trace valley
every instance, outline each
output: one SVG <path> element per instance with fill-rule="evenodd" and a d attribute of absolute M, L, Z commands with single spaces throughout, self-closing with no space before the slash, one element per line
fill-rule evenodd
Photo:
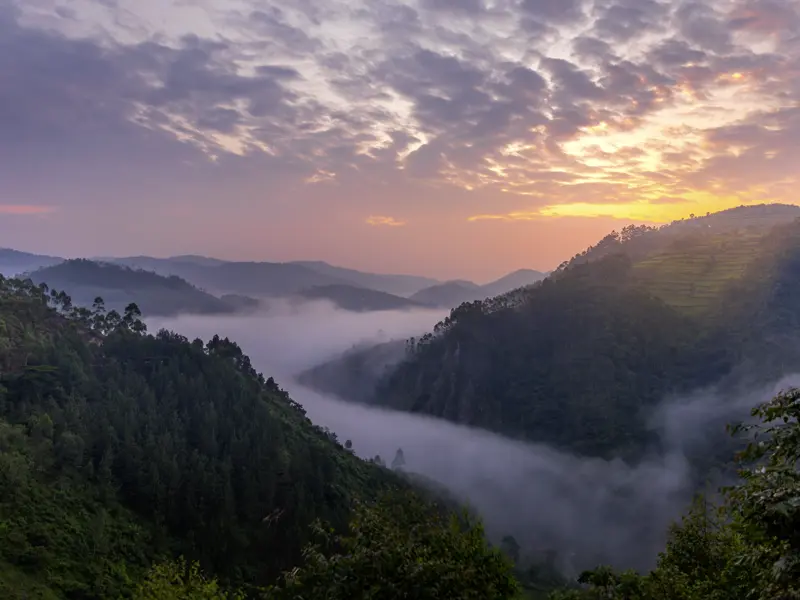
<path fill-rule="evenodd" d="M 394 545 L 361 535 L 349 519 L 372 519 L 378 536 L 404 536 L 423 525 L 429 533 L 410 553 L 449 534 L 448 549 L 470 544 L 470 558 L 453 558 L 450 569 L 468 568 L 471 560 L 495 561 L 486 579 L 468 585 L 519 586 L 529 598 L 583 593 L 573 585 L 585 570 L 601 565 L 657 575 L 664 567 L 659 552 L 676 541 L 674 523 L 692 511 L 692 498 L 700 491 L 712 502 L 729 502 L 717 489 L 738 482 L 733 456 L 746 446 L 726 433 L 726 424 L 751 421 L 750 409 L 800 384 L 798 289 L 800 222 L 781 216 L 744 227 L 726 227 L 728 214 L 705 217 L 724 231 L 711 231 L 706 222 L 616 232 L 540 281 L 483 301 L 468 301 L 451 310 L 391 301 L 374 310 L 360 303 L 366 296 L 350 285 L 313 288 L 302 303 L 294 296 L 270 296 L 265 307 L 242 295 L 214 296 L 180 278 L 105 262 L 67 261 L 32 272 L 33 281 L 3 280 L 0 368 L 0 473 L 9 491 L 0 497 L 7 551 L 0 555 L 0 590 L 38 594 L 44 598 L 140 594 L 141 585 L 161 587 L 159 569 L 180 569 L 176 556 L 190 557 L 202 571 L 225 588 L 273 600 L 308 582 L 289 580 L 270 588 L 282 572 L 299 564 L 328 578 L 327 563 L 303 560 L 317 517 L 353 537 L 352 562 L 389 551 Z M 436 515 L 460 505 L 482 520 L 482 529 L 448 530 Z M 74 561 L 84 537 L 103 549 L 82 567 Z M 80 537 L 48 525 L 55 514 L 69 521 Z M 45 280 L 74 287 L 77 301 L 45 285 Z M 369 302 L 401 297 L 370 289 Z M 190 262 L 214 270 L 219 262 L 192 258 Z M 108 309 L 93 295 L 111 291 Z M 334 293 L 349 302 L 318 302 Z M 149 311 L 123 300 L 127 291 Z M 260 558 L 280 546 L 283 558 Z"/>

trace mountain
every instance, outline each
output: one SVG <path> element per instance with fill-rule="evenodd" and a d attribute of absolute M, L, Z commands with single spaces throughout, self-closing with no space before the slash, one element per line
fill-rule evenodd
<path fill-rule="evenodd" d="M 342 309 L 354 312 L 364 312 L 398 310 L 405 310 L 424 306 L 409 299 L 378 291 L 347 285 L 330 285 L 326 286 L 317 286 L 299 292 L 296 296 L 308 300 L 328 300 Z"/>
<path fill-rule="evenodd" d="M 409 598 L 421 578 L 437 582 L 445 572 L 456 580 L 430 599 L 458 598 L 479 589 L 480 598 L 511 598 L 517 588 L 506 559 L 487 546 L 481 530 L 468 525 L 453 529 L 449 517 L 452 506 L 433 502 L 432 494 L 413 487 L 404 476 L 354 456 L 332 433 L 313 425 L 299 406 L 271 379 L 258 374 L 236 343 L 216 337 L 203 344 L 164 330 L 149 336 L 137 315 L 78 310 L 66 296 L 53 297 L 29 281 L 0 280 L 0 598 L 62 598 L 111 599 L 257 597 L 262 587 L 278 584 L 269 598 L 321 597 L 350 598 L 346 590 L 331 594 L 342 581 L 338 569 L 326 569 L 315 559 L 324 553 L 331 564 L 345 560 L 365 578 L 376 572 L 370 587 L 383 586 Z M 352 537 L 309 550 L 319 537 L 346 533 Z M 296 567 L 315 576 L 279 579 L 280 574 Z M 339 542 L 347 546 L 346 556 L 334 554 Z M 301 594 L 298 585 L 319 587 Z M 368 533 L 358 523 L 369 523 Z"/>
<path fill-rule="evenodd" d="M 5 248 L 0 248 L 0 274 L 7 276 L 14 276 L 37 269 L 58 264 L 65 259 L 52 256 L 33 254 Z"/>
<path fill-rule="evenodd" d="M 228 580 L 253 583 L 269 581 L 282 570 L 298 563 L 313 520 L 319 516 L 341 526 L 346 521 L 351 497 L 369 497 L 393 481 L 390 474 L 357 459 L 305 418 L 303 410 L 272 382 L 258 375 L 235 344 L 216 338 L 203 345 L 166 331 L 154 337 L 130 332 L 124 323 L 105 321 L 99 327 L 43 304 L 38 289 L 7 281 L 0 283 L 0 313 L 4 325 L 0 355 L 0 471 L 4 483 L 0 492 L 0 588 L 9 581 L 11 568 L 18 594 L 4 597 L 27 597 L 21 590 L 30 587 L 31 597 L 116 598 L 159 556 L 183 554 L 201 561 L 204 567 Z M 40 586 L 53 592 L 47 596 L 34 593 Z"/>
<path fill-rule="evenodd" d="M 538 271 L 523 269 L 509 274 L 496 281 L 480 286 L 468 281 L 453 281 L 432 286 L 415 293 L 409 298 L 416 302 L 430 306 L 452 308 L 467 302 L 495 297 L 513 290 L 532 285 L 544 279 L 546 275 Z"/>
<path fill-rule="evenodd" d="M 439 283 L 436 279 L 410 275 L 397 275 L 368 273 L 334 266 L 321 261 L 297 261 L 290 264 L 303 266 L 324 275 L 340 279 L 358 287 L 371 289 L 399 296 L 408 296 L 417 292 L 422 289 Z"/>
<path fill-rule="evenodd" d="M 481 287 L 471 282 L 461 281 L 453 281 L 432 286 L 424 289 L 410 296 L 410 300 L 432 307 L 453 307 L 478 298 L 482 295 Z"/>
<path fill-rule="evenodd" d="M 202 288 L 217 293 L 231 293 L 261 296 L 292 296 L 310 288 L 337 285 L 346 285 L 373 290 L 395 295 L 404 295 L 412 293 L 437 281 L 427 278 L 404 275 L 383 275 L 336 267 L 323 262 L 304 261 L 284 263 L 223 261 L 211 258 L 194 256 L 180 256 L 169 258 L 140 257 L 110 258 L 109 262 L 152 271 L 165 276 L 174 275 L 181 277 Z"/>
<path fill-rule="evenodd" d="M 495 297 L 517 289 L 532 285 L 544 279 L 547 275 L 542 272 L 529 269 L 520 269 L 481 287 L 481 291 L 484 295 L 482 299 Z"/>
<path fill-rule="evenodd" d="M 128 303 L 135 302 L 145 315 L 173 315 L 181 313 L 215 314 L 232 313 L 242 306 L 241 299 L 226 301 L 199 290 L 184 280 L 176 276 L 165 277 L 148 271 L 136 270 L 123 266 L 80 259 L 67 261 L 35 271 L 29 275 L 35 283 L 45 283 L 57 289 L 66 291 L 78 305 L 91 306 L 97 297 L 103 298 L 107 308 L 122 311 Z"/>
<path fill-rule="evenodd" d="M 295 377 L 299 383 L 359 403 L 368 403 L 372 401 L 376 387 L 404 357 L 408 343 L 404 340 L 396 340 L 375 345 L 358 345 L 344 353 L 337 359 L 314 367 Z"/>
<path fill-rule="evenodd" d="M 413 343 L 402 361 L 379 379 L 366 401 L 382 406 L 439 417 L 588 455 L 638 457 L 654 439 L 647 419 L 663 398 L 717 383 L 729 390 L 744 382 L 772 381 L 797 369 L 800 360 L 800 221 L 794 221 L 798 208 L 761 206 L 741 208 L 661 228 L 631 227 L 612 234 L 531 288 L 491 300 L 462 305 L 432 331 Z M 335 365 L 305 373 L 304 380 L 323 391 L 330 389 L 345 398 L 351 397 L 341 382 L 352 384 L 354 399 L 363 399 L 374 369 L 351 354 L 337 364 L 350 370 L 348 377 L 326 382 Z M 359 371 L 367 375 L 364 385 L 355 380 Z"/>

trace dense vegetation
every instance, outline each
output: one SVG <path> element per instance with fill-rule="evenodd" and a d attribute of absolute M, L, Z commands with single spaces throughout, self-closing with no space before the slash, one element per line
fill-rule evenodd
<path fill-rule="evenodd" d="M 385 365 L 372 365 L 371 350 L 347 356 L 338 364 L 348 376 L 327 380 L 335 365 L 307 373 L 303 380 L 325 390 L 406 411 L 425 413 L 590 455 L 636 457 L 654 438 L 647 425 L 649 412 L 666 397 L 713 384 L 770 381 L 791 371 L 800 358 L 796 336 L 800 327 L 800 223 L 785 223 L 787 209 L 755 207 L 680 222 L 664 228 L 630 227 L 611 235 L 532 288 L 485 301 L 463 304 L 421 340 L 412 340 L 406 359 L 382 375 L 367 397 L 357 378 L 371 382 Z"/>
<path fill-rule="evenodd" d="M 345 532 L 354 502 L 368 503 L 383 491 L 408 489 L 409 485 L 390 470 L 357 459 L 328 432 L 312 425 L 299 406 L 271 380 L 257 374 L 235 343 L 217 337 L 204 344 L 164 330 L 148 336 L 135 303 L 122 312 L 106 311 L 98 298 L 93 310 L 74 307 L 69 297 L 28 281 L 0 280 L 0 598 L 116 598 L 131 595 L 151 564 L 182 555 L 219 580 L 222 587 L 249 591 L 272 584 L 282 572 L 302 562 L 304 548 L 315 538 L 312 525 L 320 519 L 338 532 Z M 449 531 L 431 522 L 432 531 Z M 482 541 L 481 552 L 491 552 Z"/>
<path fill-rule="evenodd" d="M 109 308 L 120 310 L 129 303 L 135 302 L 145 315 L 174 315 L 180 313 L 217 314 L 230 313 L 241 307 L 240 299 L 235 298 L 221 299 L 198 289 L 184 280 L 176 276 L 165 277 L 149 271 L 132 269 L 124 266 L 81 259 L 67 261 L 35 271 L 30 276 L 33 281 L 65 290 L 76 304 L 90 306 L 96 297 L 101 296 Z"/>

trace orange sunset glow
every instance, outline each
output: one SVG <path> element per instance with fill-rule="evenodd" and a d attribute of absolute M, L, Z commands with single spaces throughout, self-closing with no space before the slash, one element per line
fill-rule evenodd
<path fill-rule="evenodd" d="M 0 230 L 5 244 L 31 248 L 34 239 L 47 250 L 81 255 L 142 253 L 144 240 L 161 254 L 198 253 L 232 259 L 277 261 L 321 258 L 354 267 L 486 280 L 515 268 L 550 269 L 613 229 L 632 222 L 656 224 L 745 204 L 800 203 L 800 0 L 381 0 L 322 0 L 318 2 L 141 0 L 123 8 L 97 0 L 0 1 L 0 108 Z"/>

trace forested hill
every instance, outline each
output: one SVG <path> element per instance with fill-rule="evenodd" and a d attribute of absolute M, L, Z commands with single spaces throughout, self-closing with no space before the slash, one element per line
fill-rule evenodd
<path fill-rule="evenodd" d="M 436 503 L 398 474 L 371 461 L 361 461 L 330 432 L 313 425 L 300 407 L 273 381 L 256 372 L 239 347 L 228 339 L 194 340 L 166 331 L 148 335 L 137 306 L 130 303 L 122 313 L 76 307 L 67 295 L 27 281 L 0 279 L 0 599 L 182 600 L 257 597 L 272 600 L 325 597 L 334 600 L 351 600 L 354 589 L 394 590 L 401 599 L 416 589 L 433 590 L 430 599 L 478 597 L 499 600 L 514 597 L 517 587 L 507 558 L 487 545 L 481 529 L 462 519 L 454 529 L 448 518 L 448 503 Z"/>
<path fill-rule="evenodd" d="M 388 471 L 359 460 L 306 418 L 303 410 L 272 382 L 257 374 L 235 343 L 215 338 L 206 344 L 166 332 L 144 335 L 135 306 L 122 315 L 70 308 L 67 298 L 15 280 L 0 280 L 0 598 L 117 598 L 126 596 L 154 560 L 182 555 L 199 560 L 204 568 L 230 582 L 253 584 L 273 581 L 279 572 L 299 563 L 303 546 L 311 540 L 310 524 L 319 517 L 341 527 L 347 520 L 353 498 L 369 498 L 398 480 Z"/>
<path fill-rule="evenodd" d="M 177 276 L 162 276 L 152 272 L 112 264 L 80 259 L 75 259 L 34 271 L 30 276 L 35 283 L 42 283 L 66 291 L 77 305 L 91 306 L 97 296 L 103 298 L 108 308 L 120 311 L 129 303 L 135 302 L 146 316 L 162 316 L 183 313 L 212 314 L 232 313 L 241 307 L 241 303 L 218 298 L 195 287 Z"/>
<path fill-rule="evenodd" d="M 717 227 L 675 225 L 667 234 L 647 228 L 629 228 L 594 247 L 538 285 L 515 296 L 462 305 L 421 340 L 415 340 L 407 358 L 381 378 L 368 401 L 401 410 L 423 413 L 590 455 L 637 457 L 653 436 L 647 425 L 650 411 L 667 396 L 719 382 L 773 380 L 800 367 L 800 222 L 787 222 L 786 210 L 777 216 L 757 206 L 758 220 L 746 220 L 748 208 L 733 211 L 746 226 L 728 226 L 731 214 L 705 219 Z M 346 382 L 354 382 L 359 374 L 375 377 L 369 363 L 348 355 L 343 366 L 350 369 Z M 305 382 L 325 391 L 332 366 L 307 373 Z M 347 398 L 339 377 L 334 391 Z M 362 399 L 364 390 L 351 383 Z"/>

